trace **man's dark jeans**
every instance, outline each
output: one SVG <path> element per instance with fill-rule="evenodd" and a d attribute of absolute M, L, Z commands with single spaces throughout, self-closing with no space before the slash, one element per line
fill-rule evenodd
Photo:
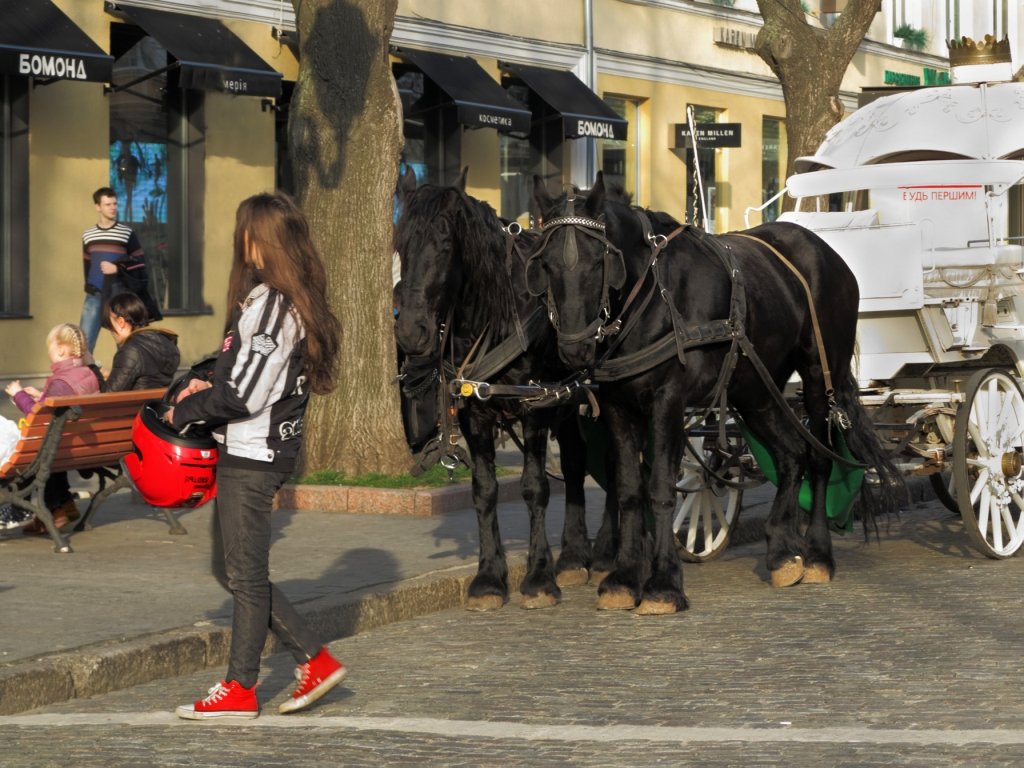
<path fill-rule="evenodd" d="M 299 664 L 307 663 L 322 647 L 320 640 L 279 589 L 269 582 L 269 554 L 271 539 L 271 509 L 275 493 L 289 479 L 289 474 L 248 470 L 217 466 L 217 494 L 213 525 L 213 571 L 219 582 L 233 595 L 234 603 L 230 656 L 226 680 L 235 680 L 248 689 L 256 684 L 268 628 L 277 636 Z"/>

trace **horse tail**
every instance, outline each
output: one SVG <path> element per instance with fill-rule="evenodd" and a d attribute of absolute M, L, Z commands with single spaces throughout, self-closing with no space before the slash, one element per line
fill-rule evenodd
<path fill-rule="evenodd" d="M 896 466 L 890 453 L 886 451 L 874 428 L 874 424 L 858 397 L 858 385 L 852 374 L 848 373 L 836 389 L 835 395 L 837 403 L 850 420 L 851 428 L 844 433 L 847 445 L 856 460 L 867 465 L 869 474 L 861 486 L 856 507 L 862 519 L 866 538 L 873 531 L 878 534 L 877 520 L 879 516 L 898 512 L 901 504 L 907 497 L 903 475 Z M 872 471 L 877 478 L 877 483 L 869 478 Z"/>

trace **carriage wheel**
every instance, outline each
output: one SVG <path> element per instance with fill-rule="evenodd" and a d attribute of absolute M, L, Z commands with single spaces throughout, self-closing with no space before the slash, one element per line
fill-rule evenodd
<path fill-rule="evenodd" d="M 1024 540 L 1024 484 L 1024 393 L 1015 378 L 1002 371 L 989 369 L 976 372 L 968 382 L 966 396 L 957 413 L 954 441 L 954 480 L 958 505 L 966 530 L 972 541 L 986 556 L 997 559 L 1013 556 Z"/>
<path fill-rule="evenodd" d="M 727 548 L 731 534 L 738 520 L 743 494 L 742 490 L 723 484 L 708 472 L 688 452 L 684 454 L 679 482 L 675 485 L 679 493 L 673 525 L 680 557 L 687 562 L 704 562 L 716 558 Z M 716 450 L 716 442 L 713 438 L 697 437 L 690 438 L 690 445 L 716 473 L 733 481 L 741 481 L 749 477 L 749 471 L 745 470 L 742 462 L 745 446 L 741 438 L 730 436 L 728 440 L 729 452 L 723 453 Z"/>

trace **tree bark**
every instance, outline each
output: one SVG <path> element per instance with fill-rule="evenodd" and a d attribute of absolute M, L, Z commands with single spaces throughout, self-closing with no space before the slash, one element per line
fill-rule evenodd
<path fill-rule="evenodd" d="M 787 177 L 794 172 L 796 158 L 813 154 L 824 140 L 826 133 L 844 116 L 839 94 L 844 74 L 881 5 L 881 0 L 849 0 L 843 12 L 830 29 L 824 30 L 808 25 L 799 0 L 758 0 L 758 6 L 765 23 L 757 36 L 756 51 L 772 70 L 781 83 L 785 103 L 788 151 L 787 158 Z M 783 202 L 791 207 L 793 201 L 787 197 Z"/>
<path fill-rule="evenodd" d="M 396 475 L 408 471 L 410 460 L 401 423 L 392 312 L 391 272 L 393 199 L 402 140 L 397 93 L 388 58 L 388 47 L 398 0 L 293 0 L 301 59 L 299 76 L 291 103 L 288 128 L 290 153 L 296 196 L 310 223 L 312 236 L 327 264 L 329 301 L 341 321 L 343 335 L 336 390 L 328 396 L 313 398 L 307 414 L 304 472 L 333 468 L 350 477 L 370 471 Z"/>

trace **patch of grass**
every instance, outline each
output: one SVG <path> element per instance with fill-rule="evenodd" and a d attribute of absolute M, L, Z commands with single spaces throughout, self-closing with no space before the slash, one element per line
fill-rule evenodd
<path fill-rule="evenodd" d="M 353 477 L 347 477 L 335 470 L 321 470 L 310 474 L 296 480 L 296 484 L 358 486 L 391 489 L 401 489 L 419 487 L 442 487 L 470 479 L 471 474 L 468 468 L 461 466 L 455 470 L 453 479 L 449 479 L 449 472 L 441 465 L 436 465 L 416 478 L 408 474 L 398 475 L 387 475 L 379 473 L 369 473 Z M 509 470 L 498 466 L 497 473 L 498 477 L 509 474 Z"/>

